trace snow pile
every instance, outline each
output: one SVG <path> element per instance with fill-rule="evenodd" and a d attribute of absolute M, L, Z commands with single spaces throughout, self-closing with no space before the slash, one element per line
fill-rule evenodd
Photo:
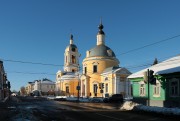
<path fill-rule="evenodd" d="M 154 113 L 162 114 L 167 115 L 171 115 L 180 116 L 180 108 L 171 108 L 161 107 L 151 106 L 147 106 L 140 104 L 130 101 L 125 101 L 127 102 L 124 102 L 120 109 L 123 110 L 129 110 L 140 111 L 144 111 Z"/>
<path fill-rule="evenodd" d="M 127 101 L 124 103 L 123 104 L 120 109 L 123 110 L 131 110 L 135 107 L 134 106 L 140 105 L 136 103 L 131 101 Z"/>
<path fill-rule="evenodd" d="M 139 105 L 135 106 L 134 110 L 141 111 L 145 111 L 149 112 L 158 113 L 166 115 L 180 115 L 180 109 L 178 108 L 170 108 L 160 107 L 150 106 Z"/>

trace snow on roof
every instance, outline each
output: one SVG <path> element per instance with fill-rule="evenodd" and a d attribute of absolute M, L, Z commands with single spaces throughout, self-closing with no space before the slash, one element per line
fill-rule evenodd
<path fill-rule="evenodd" d="M 180 55 L 173 57 L 162 62 L 158 64 L 154 65 L 150 67 L 137 72 L 132 74 L 129 76 L 127 77 L 130 78 L 136 78 L 145 76 L 142 74 L 146 71 L 148 70 L 146 69 L 153 70 L 155 75 L 162 74 L 167 74 L 171 73 L 180 72 Z"/>
<path fill-rule="evenodd" d="M 73 72 L 67 72 L 63 74 L 66 74 L 62 76 L 61 75 L 61 79 L 65 80 L 68 79 L 77 79 L 78 78 L 78 74 Z"/>
<path fill-rule="evenodd" d="M 49 81 L 41 81 L 41 84 L 55 84 L 55 82 Z"/>

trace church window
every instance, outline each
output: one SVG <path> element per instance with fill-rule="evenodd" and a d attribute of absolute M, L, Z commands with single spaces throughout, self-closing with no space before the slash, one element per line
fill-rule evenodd
<path fill-rule="evenodd" d="M 66 64 L 67 62 L 67 55 L 66 57 Z"/>
<path fill-rule="evenodd" d="M 76 62 L 76 58 L 73 54 L 72 56 L 72 63 L 75 64 Z"/>
<path fill-rule="evenodd" d="M 97 88 L 98 90 L 97 84 L 94 84 L 93 87 L 93 92 L 96 93 L 97 93 Z"/>
<path fill-rule="evenodd" d="M 108 93 L 108 83 L 107 85 L 106 83 L 105 88 L 106 93 Z"/>
<path fill-rule="evenodd" d="M 96 73 L 97 71 L 97 65 L 93 65 L 93 73 Z"/>
<path fill-rule="evenodd" d="M 88 73 L 87 72 L 87 67 L 84 67 L 84 74 Z"/>
<path fill-rule="evenodd" d="M 112 56 L 112 50 L 107 50 L 108 56 Z"/>
<path fill-rule="evenodd" d="M 72 51 L 75 52 L 75 48 L 72 48 Z"/>
<path fill-rule="evenodd" d="M 103 80 L 108 81 L 108 77 L 104 77 L 106 78 Z"/>
<path fill-rule="evenodd" d="M 66 86 L 66 93 L 69 93 L 69 86 Z"/>

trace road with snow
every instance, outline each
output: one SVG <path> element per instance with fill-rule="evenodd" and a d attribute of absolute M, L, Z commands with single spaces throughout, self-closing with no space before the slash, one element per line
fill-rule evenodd
<path fill-rule="evenodd" d="M 1 110 L 1 115 L 3 110 L 3 116 L 0 116 L 0 120 L 5 121 L 173 121 L 178 120 L 178 118 L 172 117 L 163 116 L 159 116 L 156 114 L 152 114 L 140 112 L 125 111 L 121 110 L 120 109 L 121 104 L 98 103 L 82 103 L 63 101 L 57 101 L 49 100 L 42 98 L 22 97 L 17 98 L 17 99 L 13 98 L 11 103 L 8 104 L 7 109 Z"/>

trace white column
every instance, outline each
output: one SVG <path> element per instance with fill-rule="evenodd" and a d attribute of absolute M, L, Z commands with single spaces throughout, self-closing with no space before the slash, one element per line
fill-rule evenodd
<path fill-rule="evenodd" d="M 119 93 L 120 91 L 120 77 L 117 77 L 116 79 L 117 85 L 117 89 L 116 93 Z"/>
<path fill-rule="evenodd" d="M 83 94 L 83 80 L 79 80 L 81 81 L 81 85 L 80 89 L 81 93 L 80 95 L 82 98 Z"/>
<path fill-rule="evenodd" d="M 88 88 L 87 83 L 87 79 L 85 79 L 85 97 L 87 97 L 87 86 Z"/>
<path fill-rule="evenodd" d="M 116 83 L 117 83 L 116 77 L 115 75 L 114 82 L 114 94 L 116 94 L 116 85 L 117 87 Z"/>

